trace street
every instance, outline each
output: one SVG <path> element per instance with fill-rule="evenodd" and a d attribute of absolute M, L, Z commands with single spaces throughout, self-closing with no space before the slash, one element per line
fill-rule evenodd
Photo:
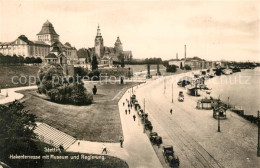
<path fill-rule="evenodd" d="M 163 139 L 163 145 L 173 145 L 174 149 L 180 160 L 180 167 L 235 167 L 258 167 L 260 164 L 260 159 L 256 157 L 257 137 L 257 126 L 241 118 L 234 113 L 227 111 L 227 119 L 221 121 L 221 133 L 217 132 L 217 121 L 212 116 L 212 110 L 200 110 L 196 109 L 196 101 L 200 98 L 191 97 L 187 95 L 185 89 L 179 87 L 173 82 L 173 105 L 172 102 L 172 84 L 171 77 L 167 77 L 166 88 L 165 95 L 164 92 L 164 80 L 150 80 L 143 87 L 135 88 L 135 94 L 137 95 L 137 99 L 142 106 L 145 97 L 145 111 L 149 114 L 149 119 L 152 123 L 154 127 L 154 131 L 158 132 Z M 178 102 L 177 97 L 180 90 L 184 91 L 185 98 L 184 102 Z M 171 107 L 173 110 L 173 115 L 170 114 Z M 177 78 L 182 75 L 174 75 Z"/>

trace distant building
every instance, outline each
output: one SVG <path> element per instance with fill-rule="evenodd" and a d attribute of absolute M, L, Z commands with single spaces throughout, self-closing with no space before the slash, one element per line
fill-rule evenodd
<path fill-rule="evenodd" d="M 56 32 L 52 24 L 47 20 L 43 25 L 41 30 L 37 35 L 38 41 L 32 41 L 30 40 L 24 35 L 19 36 L 15 41 L 11 42 L 6 42 L 0 43 L 0 52 L 4 55 L 8 55 L 12 56 L 14 55 L 26 57 L 39 57 L 43 59 L 48 56 L 48 58 L 50 53 L 55 54 L 58 58 L 62 53 L 68 62 L 68 64 L 73 64 L 77 59 L 77 52 L 76 48 L 71 46 L 70 43 L 66 42 L 67 43 L 63 44 L 59 41 L 59 36 Z M 49 60 L 51 59 L 46 59 Z"/>
<path fill-rule="evenodd" d="M 44 58 L 44 56 L 48 54 L 50 50 L 50 45 L 45 43 L 41 41 L 31 41 L 24 35 L 20 35 L 16 40 L 12 42 L 8 42 L 0 43 L 0 53 L 2 53 L 4 55 L 8 55 L 12 56 L 14 55 L 26 57 L 39 57 Z"/>
<path fill-rule="evenodd" d="M 131 61 L 133 56 L 131 51 L 124 51 L 123 49 L 123 45 L 119 37 L 117 37 L 114 47 L 108 47 L 104 46 L 104 40 L 101 34 L 101 31 L 99 25 L 97 29 L 97 34 L 94 41 L 94 47 L 89 49 L 88 50 L 88 55 L 89 53 L 91 58 L 95 55 L 101 65 L 108 65 L 106 66 L 112 65 L 113 61 L 122 61 L 118 59 L 121 55 L 122 58 L 123 56 L 125 61 Z"/>

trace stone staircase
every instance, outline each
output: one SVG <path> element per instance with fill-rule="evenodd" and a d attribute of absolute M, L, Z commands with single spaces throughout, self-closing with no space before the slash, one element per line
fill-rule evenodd
<path fill-rule="evenodd" d="M 44 123 L 37 123 L 37 126 L 35 130 L 33 131 L 38 135 L 38 139 L 41 140 L 41 141 L 54 146 L 58 148 L 61 144 L 65 150 L 77 140 L 73 137 L 58 130 Z"/>

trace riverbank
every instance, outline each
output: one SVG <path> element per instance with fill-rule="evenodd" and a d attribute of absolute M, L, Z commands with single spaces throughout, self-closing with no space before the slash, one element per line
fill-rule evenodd
<path fill-rule="evenodd" d="M 176 81 L 185 75 L 191 75 L 192 73 L 186 74 L 182 74 L 166 77 L 167 79 L 164 85 L 164 79 L 152 81 L 148 84 L 135 90 L 138 102 L 142 105 L 145 98 L 145 110 L 148 114 L 149 118 L 153 125 L 155 133 L 156 131 L 162 138 L 164 143 L 160 146 L 167 145 L 172 145 L 176 153 L 180 159 L 180 167 L 194 167 L 198 168 L 203 167 L 229 167 L 233 168 L 254 167 L 258 167 L 260 162 L 256 155 L 257 133 L 257 126 L 247 121 L 236 114 L 229 111 L 227 113 L 227 119 L 221 121 L 221 132 L 217 132 L 217 120 L 212 117 L 213 111 L 211 110 L 202 110 L 196 109 L 197 101 L 204 96 L 196 97 L 190 96 L 186 94 L 187 89 L 177 86 L 178 85 L 172 81 L 171 77 Z M 184 102 L 178 102 L 178 92 L 183 90 L 185 99 Z M 171 107 L 173 110 L 173 115 L 170 114 Z"/>
<path fill-rule="evenodd" d="M 250 69 L 242 70 L 242 72 L 234 73 L 230 75 L 226 75 L 216 76 L 214 78 L 206 80 L 206 85 L 210 88 L 212 88 L 211 93 L 210 95 L 215 98 L 220 98 L 223 102 L 232 106 L 237 106 L 241 107 L 244 111 L 244 114 L 257 116 L 257 112 L 260 108 L 260 94 L 259 96 L 260 90 L 260 67 L 258 67 L 254 69 Z"/>

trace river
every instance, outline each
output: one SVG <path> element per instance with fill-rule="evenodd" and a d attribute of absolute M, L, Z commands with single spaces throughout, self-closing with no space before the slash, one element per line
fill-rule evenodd
<path fill-rule="evenodd" d="M 246 69 L 236 73 L 229 75 L 225 75 L 217 76 L 213 78 L 206 81 L 207 87 L 212 88 L 211 95 L 215 98 L 220 97 L 221 100 L 227 103 L 228 103 L 228 97 L 229 99 L 229 104 L 234 105 L 241 106 L 245 110 L 245 114 L 257 116 L 257 111 L 260 110 L 260 67 L 258 67 L 254 69 Z"/>

